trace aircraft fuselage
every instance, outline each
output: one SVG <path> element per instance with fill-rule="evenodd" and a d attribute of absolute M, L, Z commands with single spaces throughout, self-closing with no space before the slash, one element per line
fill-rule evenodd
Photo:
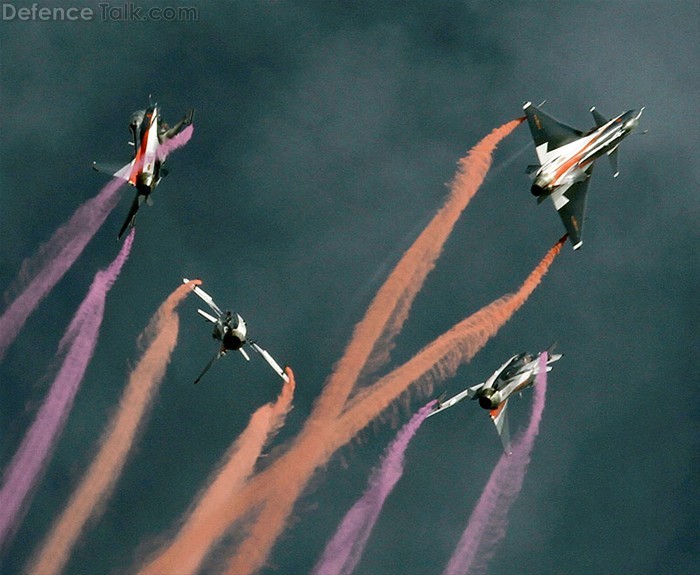
<path fill-rule="evenodd" d="M 478 400 L 480 407 L 488 411 L 491 418 L 502 441 L 506 453 L 510 453 L 509 441 L 509 435 L 506 412 L 509 398 L 515 393 L 534 385 L 536 381 L 536 376 L 543 369 L 549 372 L 552 368 L 551 364 L 562 358 L 561 354 L 551 354 L 553 346 L 547 350 L 535 355 L 523 353 L 513 356 L 502 365 L 484 382 L 465 389 L 447 400 L 439 400 L 428 418 L 447 409 L 466 399 Z"/>
<path fill-rule="evenodd" d="M 214 337 L 222 342 L 224 349 L 229 350 L 238 350 L 242 348 L 246 341 L 247 329 L 247 325 L 241 316 L 236 313 L 227 312 L 225 316 L 215 325 L 214 333 Z"/>
<path fill-rule="evenodd" d="M 631 110 L 611 120 L 578 139 L 555 149 L 551 151 L 547 150 L 547 142 L 537 147 L 538 158 L 546 158 L 535 174 L 531 191 L 536 197 L 551 195 L 558 210 L 556 193 L 560 197 L 572 184 L 582 181 L 590 177 L 590 169 L 594 161 L 605 154 L 610 154 L 616 150 L 622 140 L 630 134 L 638 124 L 639 111 Z"/>
<path fill-rule="evenodd" d="M 475 397 L 482 408 L 491 411 L 498 409 L 511 395 L 533 385 L 537 369 L 537 358 L 525 353 L 513 357 L 490 377 Z"/>
<path fill-rule="evenodd" d="M 159 129 L 160 114 L 157 105 L 136 113 L 132 116 L 132 121 L 130 125 L 134 142 L 134 163 L 127 182 L 136 187 L 140 195 L 147 196 L 153 191 L 160 180 L 160 166 L 161 162 L 157 154 L 159 143 L 158 133 Z"/>

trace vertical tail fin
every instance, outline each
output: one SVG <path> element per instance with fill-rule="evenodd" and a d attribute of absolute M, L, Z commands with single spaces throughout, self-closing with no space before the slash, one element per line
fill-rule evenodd
<path fill-rule="evenodd" d="M 592 107 L 590 110 L 594 118 L 597 127 L 600 127 L 606 124 L 609 120 L 601 114 L 594 108 L 596 107 Z"/>

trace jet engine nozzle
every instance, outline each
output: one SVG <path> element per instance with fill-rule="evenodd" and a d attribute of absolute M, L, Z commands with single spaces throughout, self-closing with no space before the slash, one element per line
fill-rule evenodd
<path fill-rule="evenodd" d="M 545 189 L 536 183 L 535 183 L 531 186 L 531 190 L 532 195 L 536 197 L 540 197 L 544 195 L 546 193 Z"/>
<path fill-rule="evenodd" d="M 491 410 L 496 409 L 501 402 L 501 394 L 496 390 L 489 388 L 482 391 L 478 398 L 480 407 L 487 410 Z"/>
<path fill-rule="evenodd" d="M 553 182 L 554 178 L 554 175 L 551 170 L 546 170 L 542 169 L 537 174 L 531 187 L 531 193 L 538 198 L 548 194 L 548 190 Z"/>
<path fill-rule="evenodd" d="M 222 338 L 222 342 L 225 349 L 230 350 L 237 350 L 242 348 L 246 340 L 245 337 L 241 337 L 240 333 L 234 330 L 227 330 L 224 334 Z"/>

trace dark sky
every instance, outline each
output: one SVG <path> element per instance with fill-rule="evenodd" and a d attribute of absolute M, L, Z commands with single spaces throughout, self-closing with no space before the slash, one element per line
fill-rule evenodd
<path fill-rule="evenodd" d="M 128 118 L 153 95 L 170 123 L 191 106 L 198 108 L 193 139 L 169 159 L 170 174 L 154 194 L 154 207 L 141 209 L 132 255 L 108 297 L 100 340 L 53 458 L 11 547 L 0 558 L 1 573 L 18 574 L 83 475 L 106 419 L 114 410 L 138 353 L 135 340 L 159 305 L 184 276 L 199 277 L 221 307 L 233 307 L 247 319 L 251 334 L 297 374 L 296 404 L 275 446 L 297 433 L 357 322 L 393 265 L 443 202 L 458 159 L 490 130 L 520 115 L 522 102 L 547 100 L 546 111 L 581 130 L 592 126 L 591 106 L 610 116 L 646 105 L 639 131 L 620 146 L 620 177 L 613 179 L 603 159 L 590 186 L 584 248 L 574 253 L 568 244 L 530 300 L 473 361 L 443 386 L 451 393 L 483 380 L 514 352 L 542 350 L 555 340 L 564 356 L 551 373 L 547 407 L 521 495 L 511 510 L 509 530 L 488 573 L 593 573 L 673 574 L 700 572 L 699 405 L 697 397 L 698 241 L 700 10 L 695 0 L 572 2 L 360 2 L 210 2 L 197 5 L 198 21 L 101 21 L 53 22 L 7 20 L 0 22 L 1 153 L 0 174 L 0 291 L 11 285 L 23 261 L 106 182 L 89 168 L 92 160 L 128 161 Z M 191 382 L 215 349 L 192 297 L 180 306 L 181 332 L 167 376 L 106 511 L 75 548 L 67 573 L 123 573 L 172 528 L 255 409 L 276 396 L 280 382 L 263 362 L 227 357 L 195 389 Z M 518 285 L 563 231 L 551 202 L 536 206 L 524 168 L 536 158 L 525 125 L 502 143 L 489 176 L 458 224 L 397 342 L 392 365 L 398 365 L 455 323 Z M 426 422 L 409 448 L 404 476 L 386 503 L 357 574 L 441 574 L 500 453 L 500 441 L 481 411 L 469 404 Z M 0 465 L 7 466 L 52 381 L 55 347 L 96 273 L 118 253 L 115 238 L 133 194 L 125 188 L 124 197 L 80 258 L 27 323 L 0 366 Z M 396 428 L 388 421 L 365 431 L 313 480 L 263 573 L 307 573 L 356 497 Z M 526 423 L 530 394 L 511 406 L 511 430 Z M 144 9 L 177 4 L 136 3 Z"/>

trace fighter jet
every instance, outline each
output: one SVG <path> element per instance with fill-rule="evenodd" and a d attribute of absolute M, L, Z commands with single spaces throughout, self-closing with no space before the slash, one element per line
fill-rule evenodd
<path fill-rule="evenodd" d="M 590 109 L 597 126 L 585 133 L 561 123 L 527 101 L 523 108 L 536 146 L 536 151 L 540 164 L 528 166 L 527 171 L 533 180 L 531 191 L 540 204 L 547 196 L 551 198 L 563 222 L 575 250 L 581 247 L 587 191 L 595 160 L 606 154 L 610 161 L 614 178 L 619 174 L 617 152 L 620 142 L 634 130 L 644 109 L 628 111 L 610 120 L 601 115 L 594 107 Z"/>
<path fill-rule="evenodd" d="M 118 234 L 119 240 L 128 227 L 133 227 L 137 211 L 144 200 L 151 206 L 152 202 L 150 195 L 168 171 L 162 166 L 165 156 L 159 148 L 164 142 L 173 138 L 193 122 L 194 109 L 190 109 L 178 123 L 171 127 L 162 121 L 158 104 L 152 104 L 147 109 L 134 112 L 129 125 L 132 135 L 132 142 L 128 142 L 134 147 L 134 156 L 131 162 L 115 171 L 113 167 L 105 164 L 93 163 L 93 168 L 97 171 L 125 180 L 136 188 L 137 192 L 129 210 L 127 217 Z"/>
<path fill-rule="evenodd" d="M 551 364 L 559 360 L 563 354 L 552 354 L 553 345 L 547 350 L 534 355 L 527 353 L 521 353 L 510 358 L 484 382 L 468 388 L 449 399 L 445 401 L 438 400 L 434 409 L 428 416 L 428 418 L 451 407 L 465 399 L 477 400 L 482 408 L 488 410 L 503 444 L 504 451 L 510 455 L 510 440 L 506 413 L 509 399 L 514 394 L 534 385 L 536 376 L 540 371 L 540 356 L 546 355 L 547 372 L 552 370 Z"/>
<path fill-rule="evenodd" d="M 239 314 L 230 311 L 222 312 L 210 295 L 194 284 L 193 291 L 208 305 L 215 315 L 199 309 L 198 313 L 208 321 L 214 324 L 213 337 L 221 342 L 221 347 L 193 383 L 197 384 L 216 360 L 223 356 L 230 350 L 238 350 L 248 362 L 250 357 L 243 347 L 246 343 L 250 345 L 254 351 L 260 355 L 284 381 L 288 382 L 289 378 L 282 368 L 266 350 L 262 348 L 255 342 L 247 339 L 247 324 Z M 185 278 L 182 283 L 188 283 L 191 281 Z"/>

